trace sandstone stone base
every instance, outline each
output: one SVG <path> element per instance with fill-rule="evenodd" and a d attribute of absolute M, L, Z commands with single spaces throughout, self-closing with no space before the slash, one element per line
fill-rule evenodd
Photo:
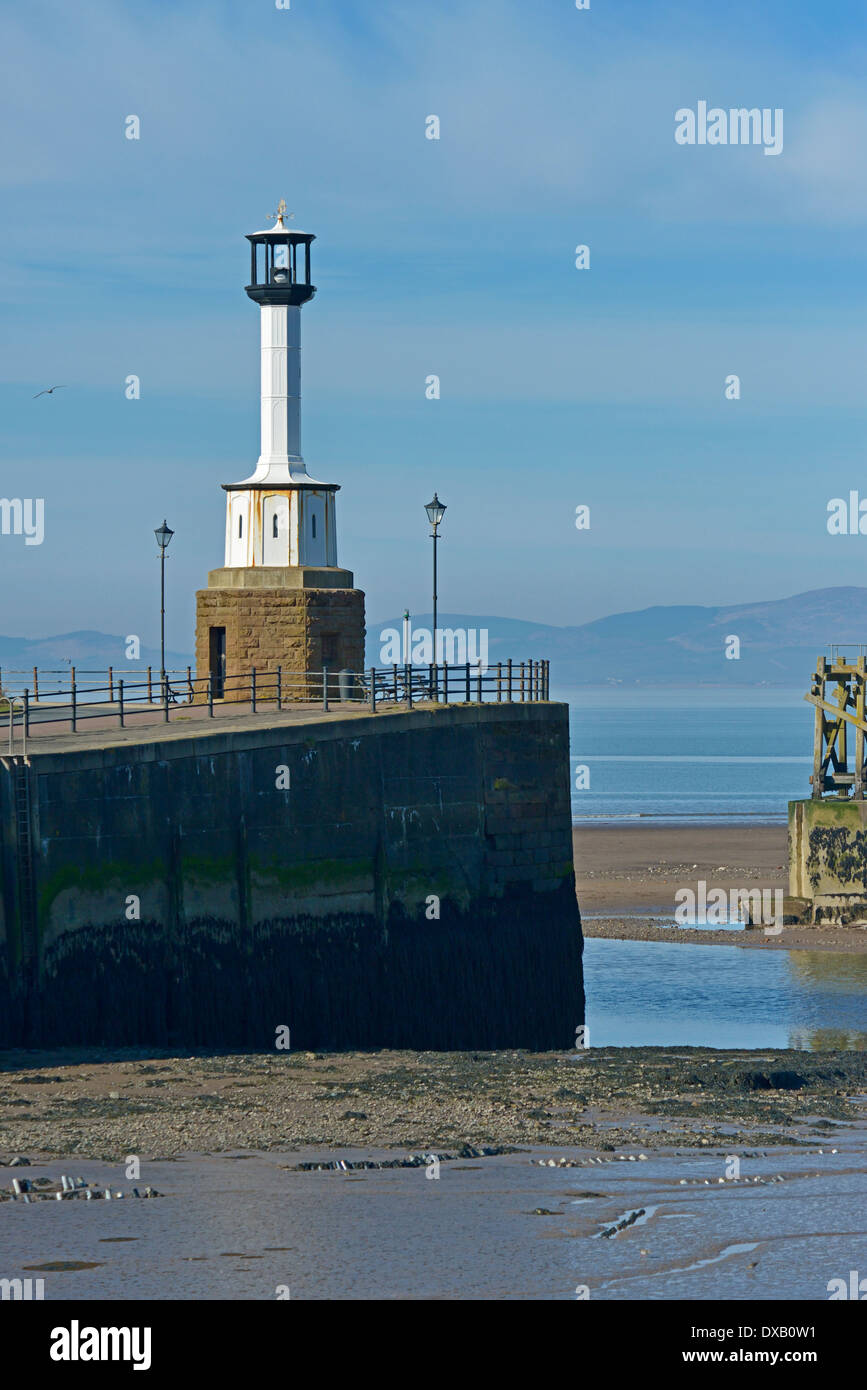
<path fill-rule="evenodd" d="M 255 670 L 263 699 L 275 699 L 276 673 L 280 667 L 283 700 L 321 696 L 321 684 L 303 682 L 309 673 L 320 673 L 325 665 L 334 676 L 329 683 L 336 691 L 338 670 L 363 670 L 365 625 L 364 593 L 352 588 L 263 587 L 238 585 L 231 587 L 210 587 L 197 593 L 196 654 L 199 699 L 206 698 L 208 675 L 214 676 L 214 691 L 218 695 L 219 652 L 224 650 L 225 696 L 232 699 L 248 688 L 251 671 Z"/>

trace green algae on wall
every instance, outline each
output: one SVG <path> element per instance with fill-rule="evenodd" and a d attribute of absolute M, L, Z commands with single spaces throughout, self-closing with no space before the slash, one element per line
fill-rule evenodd
<path fill-rule="evenodd" d="M 791 896 L 809 899 L 819 896 L 867 896 L 867 803 L 853 799 L 816 799 L 801 800 L 789 803 L 789 859 Z"/>

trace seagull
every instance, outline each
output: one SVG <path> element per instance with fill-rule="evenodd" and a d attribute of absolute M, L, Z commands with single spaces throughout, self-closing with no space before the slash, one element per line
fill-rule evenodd
<path fill-rule="evenodd" d="M 37 398 L 43 394 L 52 394 L 55 390 L 60 389 L 65 389 L 64 385 L 58 385 L 41 391 L 34 396 L 33 399 Z"/>

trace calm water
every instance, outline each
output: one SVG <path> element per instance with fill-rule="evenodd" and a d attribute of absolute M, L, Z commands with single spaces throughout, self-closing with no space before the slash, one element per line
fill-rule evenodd
<path fill-rule="evenodd" d="M 800 1048 L 806 1050 L 867 1047 L 867 956 L 844 953 L 750 949 L 736 946 L 685 944 L 592 938 L 585 941 L 584 967 L 591 1046 L 689 1045 L 722 1048 Z"/>
<path fill-rule="evenodd" d="M 703 691 L 618 690 L 608 689 L 556 690 L 553 695 L 570 703 L 573 815 L 576 820 L 651 817 L 697 822 L 785 821 L 787 800 L 810 795 L 813 713 L 800 690 Z M 576 768 L 581 764 L 589 768 L 589 789 L 576 789 Z"/>

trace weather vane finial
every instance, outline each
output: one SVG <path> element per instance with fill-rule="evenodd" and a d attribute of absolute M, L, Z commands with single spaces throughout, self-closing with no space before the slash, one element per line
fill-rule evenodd
<path fill-rule="evenodd" d="M 285 199 L 281 198 L 279 201 L 276 213 L 269 214 L 269 216 L 277 219 L 274 230 L 284 226 L 284 220 L 287 214 L 287 205 Z M 289 220 L 294 220 L 294 214 L 289 214 Z"/>

